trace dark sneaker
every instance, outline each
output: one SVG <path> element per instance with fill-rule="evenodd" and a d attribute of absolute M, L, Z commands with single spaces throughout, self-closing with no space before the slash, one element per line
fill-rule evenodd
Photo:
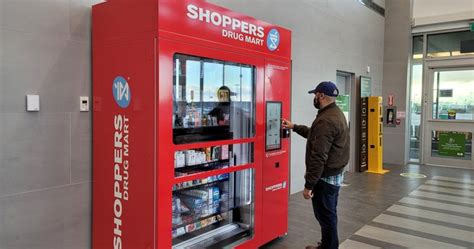
<path fill-rule="evenodd" d="M 319 242 L 318 241 L 317 246 L 306 246 L 305 249 L 321 249 L 322 247 L 321 246 L 321 242 Z"/>

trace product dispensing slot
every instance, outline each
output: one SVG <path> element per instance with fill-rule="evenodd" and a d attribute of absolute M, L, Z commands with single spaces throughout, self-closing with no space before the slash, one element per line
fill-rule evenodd
<path fill-rule="evenodd" d="M 284 138 L 289 138 L 291 133 L 289 129 L 287 129 L 283 128 L 281 133 L 281 137 Z"/>

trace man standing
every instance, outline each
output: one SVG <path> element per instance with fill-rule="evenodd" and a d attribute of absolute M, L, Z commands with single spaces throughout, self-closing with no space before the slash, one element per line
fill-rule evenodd
<path fill-rule="evenodd" d="M 339 189 L 343 180 L 343 169 L 347 164 L 349 160 L 349 155 L 350 141 L 346 118 L 342 112 L 335 103 L 335 98 L 340 94 L 335 84 L 329 81 L 319 83 L 316 88 L 307 93 L 314 94 L 314 99 L 313 103 L 315 108 L 319 110 L 316 118 L 310 127 L 303 125 L 297 125 L 286 119 L 282 119 L 283 127 L 290 129 L 307 139 L 305 161 L 306 166 L 305 181 L 305 188 L 303 194 L 304 198 L 308 199 L 312 198 L 312 203 L 315 216 L 321 227 L 321 231 L 322 239 L 318 246 L 307 246 L 306 249 L 315 249 L 319 248 L 328 249 L 337 249 L 339 244 L 337 230 L 337 213 L 336 209 L 338 200 Z"/>

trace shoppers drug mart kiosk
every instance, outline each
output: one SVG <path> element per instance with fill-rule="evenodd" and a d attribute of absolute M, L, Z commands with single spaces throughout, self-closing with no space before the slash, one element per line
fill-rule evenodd
<path fill-rule="evenodd" d="M 289 30 L 202 1 L 192 0 L 111 0 L 93 6 L 93 248 L 239 248 L 256 248 L 286 233 L 288 212 L 289 132 L 282 130 L 280 117 L 290 117 L 291 34 Z"/>

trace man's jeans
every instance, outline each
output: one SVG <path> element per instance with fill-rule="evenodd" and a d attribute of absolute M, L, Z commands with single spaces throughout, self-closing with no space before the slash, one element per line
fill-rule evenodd
<path fill-rule="evenodd" d="M 321 236 L 322 234 L 321 248 L 326 249 L 337 249 L 339 244 L 337 230 L 337 213 L 336 209 L 337 205 L 340 186 L 336 186 L 325 182 L 323 180 L 319 180 L 317 184 L 314 186 L 313 191 L 314 197 L 312 198 L 312 202 L 315 216 L 319 223 L 321 227 Z"/>

